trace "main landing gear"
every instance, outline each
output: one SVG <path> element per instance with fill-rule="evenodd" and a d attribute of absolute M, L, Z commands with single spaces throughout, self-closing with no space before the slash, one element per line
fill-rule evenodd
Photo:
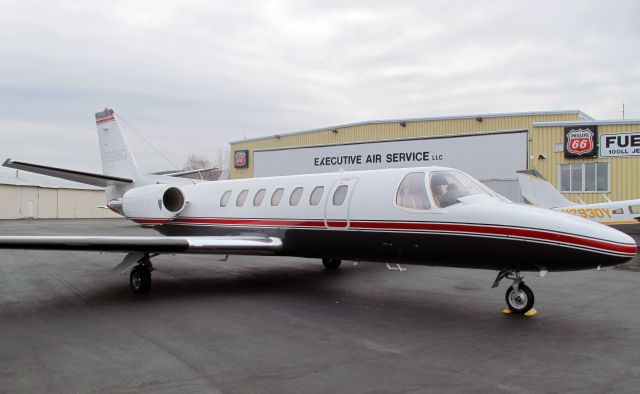
<path fill-rule="evenodd" d="M 326 258 L 322 258 L 322 262 L 326 270 L 333 270 L 338 269 L 341 264 L 341 259 L 337 258 L 330 258 L 324 257 Z"/>
<path fill-rule="evenodd" d="M 138 262 L 138 264 L 131 270 L 130 277 L 130 285 L 131 289 L 134 294 L 145 294 L 149 292 L 151 285 L 151 273 L 153 270 L 150 257 L 147 252 Z"/>
<path fill-rule="evenodd" d="M 533 292 L 523 281 L 523 277 L 521 276 L 519 271 L 509 270 L 504 270 L 499 272 L 492 287 L 494 288 L 498 286 L 501 280 L 505 278 L 513 280 L 513 284 L 508 288 L 505 297 L 508 309 L 511 313 L 524 314 L 532 310 L 535 301 Z"/>

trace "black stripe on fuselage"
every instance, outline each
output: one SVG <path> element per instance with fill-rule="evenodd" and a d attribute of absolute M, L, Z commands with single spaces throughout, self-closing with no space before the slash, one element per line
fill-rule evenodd
<path fill-rule="evenodd" d="M 165 235 L 180 236 L 201 236 L 205 235 L 220 236 L 236 236 L 257 235 L 281 238 L 283 242 L 282 255 L 313 258 L 332 257 L 355 260 L 390 262 L 499 270 L 507 268 L 522 270 L 537 270 L 544 268 L 550 271 L 563 271 L 578 270 L 620 264 L 630 260 L 629 256 L 611 255 L 601 251 L 538 240 L 475 234 L 424 232 L 331 229 L 323 228 L 255 227 L 243 226 L 175 224 L 170 223 L 154 228 Z"/>

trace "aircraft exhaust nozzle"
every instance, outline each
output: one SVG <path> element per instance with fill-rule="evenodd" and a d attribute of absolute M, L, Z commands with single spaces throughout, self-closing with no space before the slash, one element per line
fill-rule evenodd
<path fill-rule="evenodd" d="M 121 201 L 122 213 L 128 218 L 134 219 L 153 220 L 158 222 L 154 224 L 162 224 L 176 217 L 185 208 L 187 201 L 183 191 L 177 187 L 164 184 L 157 184 L 132 189 L 125 193 Z M 114 202 L 114 209 L 118 202 Z"/>

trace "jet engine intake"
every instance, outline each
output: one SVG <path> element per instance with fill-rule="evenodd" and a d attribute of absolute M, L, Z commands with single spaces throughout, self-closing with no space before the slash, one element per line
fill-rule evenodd
<path fill-rule="evenodd" d="M 182 190 L 174 186 L 163 184 L 157 184 L 132 189 L 126 192 L 122 198 L 122 211 L 125 216 L 129 218 L 158 219 L 162 219 L 169 220 L 174 218 L 186 207 L 186 198 Z"/>

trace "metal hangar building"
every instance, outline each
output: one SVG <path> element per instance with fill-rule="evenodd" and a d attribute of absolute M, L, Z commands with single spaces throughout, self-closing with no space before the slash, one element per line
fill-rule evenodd
<path fill-rule="evenodd" d="M 115 218 L 120 216 L 107 209 L 98 208 L 106 205 L 105 193 L 104 189 L 78 183 L 22 171 L 0 172 L 0 219 L 40 219 Z"/>
<path fill-rule="evenodd" d="M 597 120 L 579 110 L 559 110 L 513 113 L 472 115 L 372 121 L 328 127 L 231 142 L 230 179 L 326 172 L 437 165 L 457 168 L 467 172 L 498 192 L 515 201 L 522 200 L 514 171 L 523 169 L 537 169 L 571 201 L 591 203 L 602 202 L 606 198 L 620 200 L 640 197 L 638 178 L 640 167 L 640 120 Z"/>

